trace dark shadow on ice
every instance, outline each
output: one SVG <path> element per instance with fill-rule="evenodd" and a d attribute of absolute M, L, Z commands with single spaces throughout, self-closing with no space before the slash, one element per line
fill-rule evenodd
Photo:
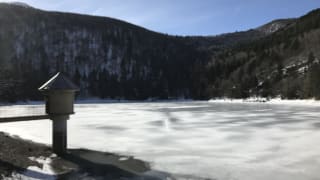
<path fill-rule="evenodd" d="M 89 177 L 97 178 L 101 179 L 122 180 L 172 180 L 181 179 L 204 180 L 213 180 L 215 179 L 203 178 L 199 177 L 190 175 L 174 174 L 170 174 L 166 172 L 160 171 L 152 170 L 149 164 L 143 161 L 136 159 L 131 156 L 122 156 L 115 154 L 102 152 L 83 149 L 72 149 L 68 151 L 68 154 L 64 155 L 63 158 L 79 166 L 79 169 L 77 173 L 88 173 Z M 63 178 L 74 177 L 74 175 L 70 174 Z"/>
<path fill-rule="evenodd" d="M 99 177 L 105 179 L 142 180 L 165 180 L 170 178 L 170 174 L 164 172 L 156 171 L 151 170 L 150 165 L 143 161 L 136 159 L 131 156 L 122 156 L 115 154 L 102 152 L 83 149 L 72 149 L 67 152 L 63 157 L 64 159 L 71 162 L 75 164 L 79 167 L 78 173 L 87 173 L 91 177 Z"/>
<path fill-rule="evenodd" d="M 139 176 L 143 172 L 150 170 L 149 165 L 143 161 L 137 160 L 131 157 L 121 156 L 109 153 L 105 153 L 101 152 L 82 149 L 73 149 L 68 151 L 68 153 L 63 156 L 63 158 L 79 166 L 80 171 L 88 172 L 90 175 L 106 177 L 106 176 L 115 178 Z"/>
<path fill-rule="evenodd" d="M 313 125 L 315 128 L 319 129 L 320 127 L 320 119 L 319 122 L 315 122 Z"/>

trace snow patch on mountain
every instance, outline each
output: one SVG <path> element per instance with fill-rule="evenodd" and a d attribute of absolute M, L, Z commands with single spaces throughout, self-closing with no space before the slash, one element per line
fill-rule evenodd
<path fill-rule="evenodd" d="M 265 34 L 271 34 L 285 27 L 295 20 L 296 19 L 278 19 L 280 20 L 276 20 L 269 23 L 261 26 L 257 28 L 256 29 L 256 30 L 264 33 Z"/>

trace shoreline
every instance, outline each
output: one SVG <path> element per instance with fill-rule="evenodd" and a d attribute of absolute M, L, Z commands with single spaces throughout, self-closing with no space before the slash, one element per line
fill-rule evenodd
<path fill-rule="evenodd" d="M 310 99 L 291 99 L 293 100 L 276 98 L 271 99 L 263 98 L 257 98 L 239 99 L 231 99 L 227 98 L 225 99 L 212 99 L 207 102 L 214 103 L 234 103 L 253 104 L 261 104 L 280 105 L 292 105 L 311 106 L 320 106 L 320 100 Z"/>
<path fill-rule="evenodd" d="M 186 102 L 199 102 L 220 103 L 260 103 L 271 104 L 292 105 L 311 105 L 320 106 L 320 100 L 312 99 L 292 99 L 270 98 L 272 99 L 266 98 L 262 98 L 250 97 L 252 98 L 242 99 L 220 98 L 205 100 L 182 99 L 162 100 L 130 100 L 102 99 L 79 99 L 75 101 L 75 104 L 100 104 L 133 103 L 165 103 Z M 12 103 L 8 103 L 0 102 L 0 107 L 3 106 L 29 105 L 43 105 L 46 103 L 43 101 L 18 101 L 20 102 Z"/>
<path fill-rule="evenodd" d="M 98 99 L 92 98 L 94 99 L 77 99 L 75 100 L 75 104 L 99 104 L 126 103 L 153 103 L 160 102 L 158 103 L 175 102 L 184 102 L 203 101 L 209 101 L 207 100 L 200 100 L 186 99 L 182 99 L 156 100 L 137 100 L 113 99 Z M 0 102 L 0 107 L 3 106 L 23 105 L 43 105 L 46 103 L 43 101 L 19 101 L 14 103 L 4 102 Z"/>

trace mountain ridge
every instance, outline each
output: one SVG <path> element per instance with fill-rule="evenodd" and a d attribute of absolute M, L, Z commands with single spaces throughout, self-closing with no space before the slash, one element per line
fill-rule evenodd
<path fill-rule="evenodd" d="M 225 92 L 230 87 L 225 87 L 218 83 L 224 93 L 216 93 L 211 84 L 216 84 L 216 77 L 228 79 L 235 70 L 247 65 L 244 59 L 238 61 L 236 56 L 230 56 L 230 54 L 241 54 L 244 48 L 252 48 L 253 53 L 246 53 L 248 57 L 255 56 L 260 53 L 257 47 L 269 52 L 267 42 L 272 41 L 284 42 L 287 34 L 290 41 L 288 47 L 294 46 L 297 41 L 291 40 L 297 36 L 295 30 L 306 31 L 298 26 L 318 15 L 316 10 L 300 18 L 273 21 L 257 28 L 242 32 L 228 33 L 213 37 L 181 36 L 173 36 L 152 31 L 142 27 L 112 18 L 79 14 L 47 11 L 0 3 L 0 85 L 0 100 L 38 99 L 40 95 L 34 90 L 49 77 L 59 71 L 66 72 L 82 89 L 79 97 L 92 97 L 126 99 L 144 99 L 153 98 L 157 99 L 180 98 L 206 99 L 218 96 L 232 96 Z M 230 61 L 232 72 L 225 67 L 218 75 L 212 64 L 223 62 L 231 57 L 236 61 Z M 317 23 L 309 29 L 318 29 Z M 254 93 L 250 95 L 262 95 L 262 93 Z M 253 61 L 249 57 L 247 61 Z"/>

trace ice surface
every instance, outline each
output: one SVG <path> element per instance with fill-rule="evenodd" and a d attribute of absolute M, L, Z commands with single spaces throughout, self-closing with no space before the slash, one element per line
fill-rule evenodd
<path fill-rule="evenodd" d="M 86 148 L 95 150 L 112 152 L 134 156 L 139 159 L 149 161 L 154 169 L 169 172 L 175 174 L 182 179 L 195 179 L 199 177 L 222 180 L 270 180 L 317 180 L 320 176 L 320 130 L 320 106 L 316 103 L 307 104 L 257 103 L 244 103 L 236 102 L 232 103 L 218 102 L 191 102 L 125 103 L 82 103 L 75 106 L 75 113 L 68 122 L 68 147 L 73 148 Z M 0 124 L 0 130 L 42 143 L 51 144 L 51 121 L 46 121 L 23 122 Z M 25 109 L 32 108 L 37 105 L 24 105 Z"/>

